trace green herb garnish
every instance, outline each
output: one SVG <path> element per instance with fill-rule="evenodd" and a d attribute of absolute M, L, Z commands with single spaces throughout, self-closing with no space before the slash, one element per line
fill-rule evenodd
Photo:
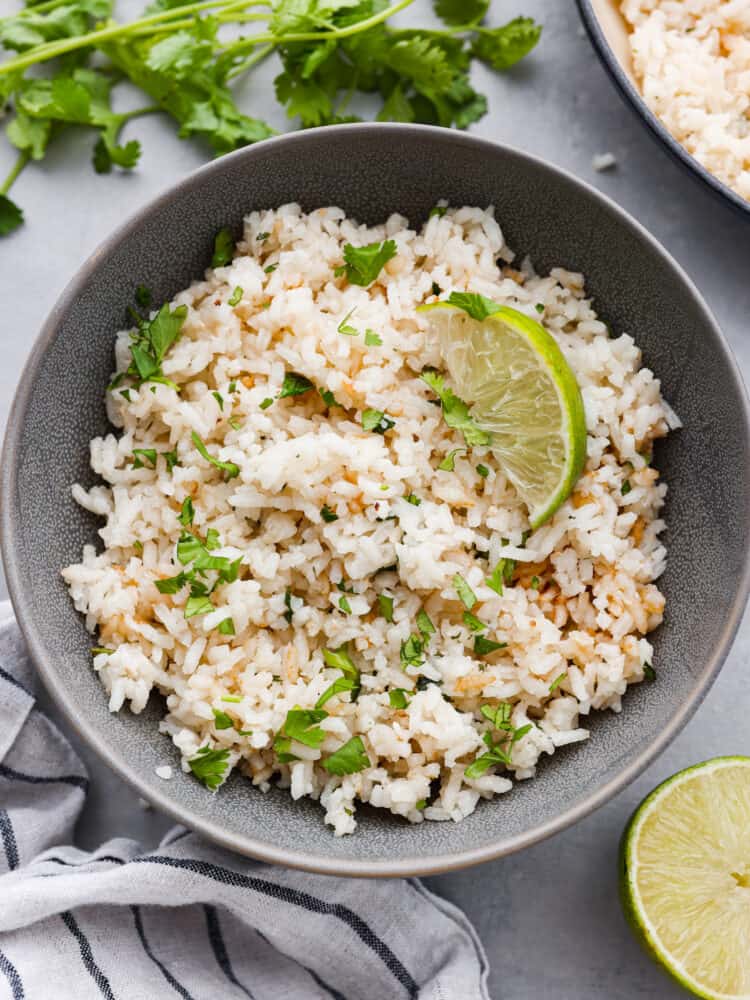
<path fill-rule="evenodd" d="M 465 579 L 459 574 L 455 574 L 452 582 L 457 594 L 467 611 L 471 611 L 477 602 L 477 597 Z"/>
<path fill-rule="evenodd" d="M 504 585 L 511 585 L 513 574 L 515 570 L 516 561 L 511 559 L 501 558 L 496 565 L 490 577 L 486 579 L 486 585 L 495 592 L 502 597 Z"/>
<path fill-rule="evenodd" d="M 323 521 L 327 523 L 331 523 L 338 520 L 338 515 L 333 511 L 326 505 L 324 504 L 320 511 Z"/>
<path fill-rule="evenodd" d="M 622 484 L 621 489 L 621 494 L 624 496 L 628 495 L 632 490 L 632 486 L 629 480 L 625 480 Z"/>
<path fill-rule="evenodd" d="M 280 733 L 284 736 L 311 748 L 318 749 L 325 739 L 325 733 L 317 724 L 327 717 L 328 713 L 321 709 L 306 710 L 298 707 L 289 711 Z"/>
<path fill-rule="evenodd" d="M 549 693 L 551 694 L 558 689 L 561 684 L 567 677 L 567 671 L 564 671 L 555 678 L 551 683 L 549 687 Z"/>
<path fill-rule="evenodd" d="M 329 687 L 325 689 L 315 704 L 315 709 L 320 709 L 333 697 L 339 694 L 347 692 L 355 692 L 354 698 L 359 690 L 359 683 L 352 678 L 344 676 L 335 680 Z"/>
<path fill-rule="evenodd" d="M 288 397 L 304 394 L 314 388 L 313 383 L 304 376 L 294 372 L 286 372 L 281 389 L 277 398 L 282 399 Z"/>
<path fill-rule="evenodd" d="M 355 309 L 351 309 L 337 327 L 337 332 L 347 336 L 358 336 L 360 331 L 348 323 L 349 319 L 355 311 Z"/>
<path fill-rule="evenodd" d="M 370 761 L 360 736 L 354 736 L 331 755 L 322 761 L 322 765 L 329 773 L 341 776 L 361 771 L 370 766 Z"/>
<path fill-rule="evenodd" d="M 393 619 L 394 599 L 386 594 L 379 594 L 377 598 L 381 614 L 387 622 L 392 623 Z"/>
<path fill-rule="evenodd" d="M 401 710 L 406 709 L 409 703 L 408 693 L 405 689 L 399 688 L 389 690 L 389 703 L 392 708 Z"/>
<path fill-rule="evenodd" d="M 132 469 L 139 469 L 145 467 L 145 462 L 149 463 L 152 469 L 156 467 L 157 453 L 155 449 L 149 448 L 133 448 L 134 460 L 132 464 Z"/>
<path fill-rule="evenodd" d="M 416 617 L 416 621 L 417 627 L 423 638 L 426 639 L 431 635 L 435 634 L 436 628 L 427 614 L 424 609 L 420 609 Z"/>
<path fill-rule="evenodd" d="M 236 633 L 235 626 L 232 617 L 227 617 L 220 622 L 217 627 L 218 634 L 227 635 L 235 635 Z"/>
<path fill-rule="evenodd" d="M 235 286 L 231 295 L 228 300 L 228 304 L 233 307 L 239 304 L 242 298 L 244 291 L 241 286 Z"/>
<path fill-rule="evenodd" d="M 422 373 L 421 378 L 438 396 L 441 403 L 444 420 L 448 426 L 461 432 L 468 446 L 481 446 L 490 444 L 491 435 L 479 428 L 469 413 L 467 404 L 455 395 L 451 389 L 445 386 L 443 376 L 434 371 L 428 370 Z"/>
<path fill-rule="evenodd" d="M 409 666 L 421 666 L 424 662 L 423 649 L 424 651 L 424 643 L 421 637 L 415 634 L 411 634 L 407 640 L 401 644 L 400 651 L 400 658 L 402 670 Z"/>
<path fill-rule="evenodd" d="M 227 714 L 221 710 L 215 708 L 212 709 L 215 721 L 215 728 L 218 730 L 223 730 L 235 727 L 233 721 Z"/>
<path fill-rule="evenodd" d="M 227 480 L 237 477 L 240 471 L 238 466 L 232 462 L 227 462 L 217 459 L 209 454 L 205 445 L 195 431 L 192 431 L 191 436 L 194 445 L 202 457 L 219 470 L 223 471 Z"/>
<path fill-rule="evenodd" d="M 466 450 L 463 448 L 457 448 L 450 451 L 437 466 L 438 469 L 442 471 L 454 471 L 455 465 L 455 459 L 456 455 Z"/>
<path fill-rule="evenodd" d="M 342 595 L 339 599 L 338 604 L 339 609 L 346 614 L 351 614 L 352 611 L 351 606 L 346 596 Z"/>
<path fill-rule="evenodd" d="M 501 642 L 497 642 L 490 640 L 485 637 L 477 634 L 474 639 L 474 652 L 480 655 L 486 655 L 493 652 L 507 647 L 507 643 Z"/>
<path fill-rule="evenodd" d="M 476 468 L 477 473 L 483 478 L 488 478 L 490 470 L 486 466 L 482 464 L 478 464 Z"/>
<path fill-rule="evenodd" d="M 383 411 L 372 409 L 365 409 L 362 415 L 362 426 L 365 431 L 372 431 L 376 433 L 383 434 L 388 430 L 395 426 L 395 421 L 385 415 Z"/>
<path fill-rule="evenodd" d="M 92 655 L 98 655 L 102 654 L 107 655 L 112 655 L 115 651 L 112 649 L 104 647 L 92 647 L 91 650 Z"/>
<path fill-rule="evenodd" d="M 214 241 L 213 255 L 211 261 L 211 267 L 214 268 L 225 266 L 230 263 L 233 257 L 235 247 L 234 240 L 231 230 L 226 226 L 217 232 Z"/>
<path fill-rule="evenodd" d="M 376 242 L 360 247 L 355 247 L 351 244 L 347 243 L 344 248 L 344 264 L 334 272 L 338 275 L 345 273 L 350 283 L 364 287 L 370 285 L 378 276 L 384 265 L 396 255 L 397 249 L 395 241 L 389 239 L 381 243 Z"/>
<path fill-rule="evenodd" d="M 464 611 L 463 616 L 463 621 L 471 631 L 478 632 L 486 630 L 489 626 L 483 622 L 469 611 Z"/>
<path fill-rule="evenodd" d="M 381 337 L 371 329 L 367 328 L 365 332 L 364 342 L 366 346 L 382 346 L 383 342 Z"/>
<path fill-rule="evenodd" d="M 229 749 L 212 749 L 207 746 L 199 748 L 196 756 L 189 759 L 188 763 L 194 776 L 204 783 L 210 790 L 215 790 L 222 784 L 225 779 L 228 767 Z"/>
<path fill-rule="evenodd" d="M 653 682 L 656 678 L 656 673 L 653 667 L 650 663 L 646 663 L 643 667 L 643 671 L 645 679 Z"/>

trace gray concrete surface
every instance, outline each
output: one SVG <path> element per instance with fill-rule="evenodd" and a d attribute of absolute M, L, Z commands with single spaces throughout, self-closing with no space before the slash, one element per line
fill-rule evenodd
<path fill-rule="evenodd" d="M 745 664 L 750 643 L 750 626 L 746 621 L 721 676 L 701 710 L 676 742 L 636 783 L 586 821 L 525 853 L 471 870 L 430 879 L 431 886 L 464 908 L 476 925 L 492 962 L 492 997 L 507 1000 L 632 1000 L 671 1000 L 682 995 L 640 951 L 624 923 L 617 899 L 616 860 L 619 835 L 633 806 L 663 777 L 693 762 L 720 753 L 748 752 Z M 732 344 L 746 375 L 750 374 L 750 280 L 750 226 L 702 189 L 659 149 L 615 93 L 582 33 L 572 0 L 524 0 L 523 5 L 495 0 L 493 16 L 498 23 L 519 13 L 536 16 L 545 24 L 543 38 L 534 57 L 503 78 L 479 68 L 476 80 L 490 97 L 490 113 L 475 129 L 478 135 L 514 144 L 567 168 L 613 197 L 664 243 L 699 285 Z M 177 139 L 169 122 L 154 116 L 131 127 L 145 147 L 140 168 L 130 176 L 97 177 L 89 167 L 91 137 L 72 133 L 57 145 L 44 165 L 29 168 L 14 192 L 27 211 L 28 225 L 0 246 L 0 293 L 4 319 L 0 327 L 0 422 L 12 419 L 11 400 L 23 363 L 43 318 L 79 264 L 121 219 L 205 160 L 205 150 Z M 111 835 L 129 835 L 153 844 L 168 825 L 166 818 L 141 808 L 132 792 L 84 750 L 94 787 L 79 829 L 80 843 L 88 847 Z M 246 88 L 246 105 L 281 129 L 286 125 L 271 97 L 272 64 Z M 601 175 L 592 171 L 591 156 L 607 150 L 617 155 L 617 168 Z M 0 150 L 0 177 L 6 172 L 12 158 L 4 144 Z M 427 0 L 417 0 L 411 20 L 426 9 Z"/>

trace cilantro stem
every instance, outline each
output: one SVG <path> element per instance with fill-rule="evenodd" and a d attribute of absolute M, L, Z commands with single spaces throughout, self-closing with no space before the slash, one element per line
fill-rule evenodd
<path fill-rule="evenodd" d="M 347 37 L 355 35 L 387 20 L 394 15 L 412 4 L 414 0 L 398 0 L 400 1 L 366 19 L 358 21 L 344 27 L 322 32 L 285 33 L 282 37 L 269 33 L 249 37 L 245 39 L 241 39 L 225 48 L 224 54 L 242 52 L 261 44 L 282 42 L 285 44 L 293 42 L 322 40 Z"/>
<path fill-rule="evenodd" d="M 132 110 L 127 112 L 119 113 L 117 117 L 122 125 L 131 120 L 137 117 L 143 116 L 154 113 L 161 112 L 162 109 L 157 105 L 151 105 L 145 107 Z"/>
<path fill-rule="evenodd" d="M 191 17 L 154 26 L 146 25 L 137 28 L 130 33 L 136 37 L 147 36 L 152 37 L 158 34 L 169 33 L 177 30 L 193 28 L 195 24 L 195 18 Z M 214 19 L 221 23 L 241 23 L 268 19 L 269 15 L 268 11 L 260 13 L 250 14 L 234 13 L 230 12 L 217 15 Z M 252 0 L 252 6 L 271 6 L 262 0 Z M 250 6 L 250 0 L 243 5 Z M 175 9 L 174 13 L 179 13 L 179 9 Z"/>
<path fill-rule="evenodd" d="M 268 57 L 274 50 L 276 46 L 272 43 L 264 46 L 231 69 L 227 75 L 227 80 L 233 79 L 245 72 Z"/>
<path fill-rule="evenodd" d="M 26 151 L 22 151 L 18 156 L 14 165 L 9 173 L 0 187 L 0 195 L 7 195 L 13 184 L 30 160 L 30 154 Z"/>
<path fill-rule="evenodd" d="M 54 58 L 59 55 L 115 38 L 136 33 L 143 27 L 183 17 L 187 14 L 195 13 L 213 8 L 221 8 L 225 13 L 231 10 L 240 10 L 252 6 L 266 5 L 264 0 L 202 0 L 195 3 L 157 13 L 126 24 L 114 22 L 104 27 L 81 35 L 46 43 L 32 48 L 12 59 L 0 64 L 0 76 Z"/>

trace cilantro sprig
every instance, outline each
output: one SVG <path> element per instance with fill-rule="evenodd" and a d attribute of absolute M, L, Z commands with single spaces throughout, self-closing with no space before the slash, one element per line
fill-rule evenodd
<path fill-rule="evenodd" d="M 512 764 L 512 747 L 534 727 L 531 723 L 515 728 L 511 722 L 512 706 L 506 702 L 495 706 L 485 705 L 481 706 L 481 713 L 501 735 L 499 740 L 495 741 L 490 730 L 484 733 L 483 738 L 487 751 L 476 758 L 465 770 L 465 777 L 471 779 L 479 778 L 491 767 L 498 764 L 508 766 Z"/>
<path fill-rule="evenodd" d="M 27 164 L 44 159 L 49 147 L 74 126 L 93 135 L 92 162 L 98 173 L 134 169 L 141 153 L 138 140 L 121 141 L 120 134 L 137 117 L 159 111 L 171 117 L 183 139 L 199 138 L 217 156 L 273 135 L 271 126 L 240 108 L 232 84 L 275 50 L 283 66 L 275 81 L 275 94 L 288 116 L 304 127 L 354 120 L 346 106 L 357 91 L 382 95 L 378 121 L 420 122 L 465 128 L 486 114 L 487 100 L 471 86 L 471 60 L 478 60 L 500 72 L 508 69 L 535 47 L 542 29 L 529 18 L 519 17 L 497 28 L 483 24 L 490 0 L 434 0 L 435 10 L 448 29 L 393 28 L 387 22 L 414 0 L 396 0 L 389 6 L 375 0 L 278 0 L 261 14 L 256 0 L 155 0 L 136 21 L 122 22 L 113 18 L 113 0 L 46 0 L 0 18 L 0 48 L 11 53 L 0 65 L 0 98 L 14 109 L 6 134 L 19 158 L 0 187 L 0 236 L 10 233 L 23 223 L 23 212 L 8 195 Z M 387 240 L 365 258 L 360 247 L 344 264 L 349 281 L 365 285 L 376 278 L 387 258 Z M 112 111 L 113 93 L 124 83 L 145 93 L 143 105 L 125 113 Z M 255 33 L 220 32 L 226 25 L 265 20 Z"/>
<path fill-rule="evenodd" d="M 429 369 L 421 373 L 421 379 L 433 390 L 440 400 L 444 420 L 448 426 L 461 432 L 468 446 L 484 446 L 489 444 L 491 440 L 491 435 L 479 427 L 469 413 L 468 405 L 456 395 L 453 390 L 446 386 L 444 377 L 437 372 Z M 452 462 L 443 467 L 452 470 Z M 455 457 L 456 449 L 451 454 Z"/>

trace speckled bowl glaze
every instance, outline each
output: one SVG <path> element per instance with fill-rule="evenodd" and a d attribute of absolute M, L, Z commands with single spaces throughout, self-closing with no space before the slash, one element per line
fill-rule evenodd
<path fill-rule="evenodd" d="M 635 112 L 654 138 L 666 149 L 668 153 L 700 182 L 709 188 L 726 204 L 750 219 L 750 203 L 706 169 L 669 131 L 659 118 L 652 112 L 642 97 L 633 72 L 627 25 L 620 11 L 618 0 L 576 0 L 585 28 L 604 67 L 623 98 Z"/>
<path fill-rule="evenodd" d="M 228 848 L 272 862 L 328 873 L 370 876 L 427 874 L 485 861 L 523 848 L 578 820 L 620 790 L 669 743 L 698 705 L 724 661 L 748 593 L 750 506 L 747 402 L 741 379 L 722 335 L 690 280 L 650 236 L 610 201 L 575 178 L 526 154 L 455 132 L 427 127 L 383 124 L 327 127 L 274 139 L 213 162 L 175 186 L 127 222 L 83 265 L 51 314 L 33 350 L 15 400 L 2 458 L 1 517 L 3 553 L 13 603 L 40 673 L 71 723 L 109 765 L 157 807 Z M 224 224 L 239 231 L 244 213 L 294 200 L 309 210 L 334 203 L 362 221 L 378 223 L 397 210 L 419 225 L 440 197 L 453 204 L 495 205 L 509 244 L 521 255 L 530 254 L 540 272 L 558 264 L 583 272 L 601 316 L 616 330 L 633 333 L 685 426 L 658 447 L 656 461 L 670 485 L 667 517 L 670 558 L 662 583 L 667 596 L 666 623 L 654 634 L 657 680 L 628 691 L 622 713 L 593 716 L 589 743 L 562 750 L 540 762 L 538 776 L 492 802 L 483 802 L 465 822 L 410 825 L 388 814 L 363 808 L 356 835 L 337 839 L 323 823 L 323 810 L 308 798 L 295 803 L 280 789 L 264 794 L 236 776 L 215 796 L 180 769 L 168 783 L 155 776 L 155 766 L 179 761 L 170 740 L 156 731 L 163 708 L 156 696 L 142 715 L 108 713 L 105 694 L 91 667 L 90 638 L 63 585 L 59 568 L 78 559 L 83 543 L 97 542 L 97 521 L 71 500 L 71 482 L 92 483 L 87 442 L 108 429 L 103 392 L 113 365 L 113 341 L 138 282 L 150 286 L 159 302 L 200 277 L 210 257 L 213 235 Z"/>

